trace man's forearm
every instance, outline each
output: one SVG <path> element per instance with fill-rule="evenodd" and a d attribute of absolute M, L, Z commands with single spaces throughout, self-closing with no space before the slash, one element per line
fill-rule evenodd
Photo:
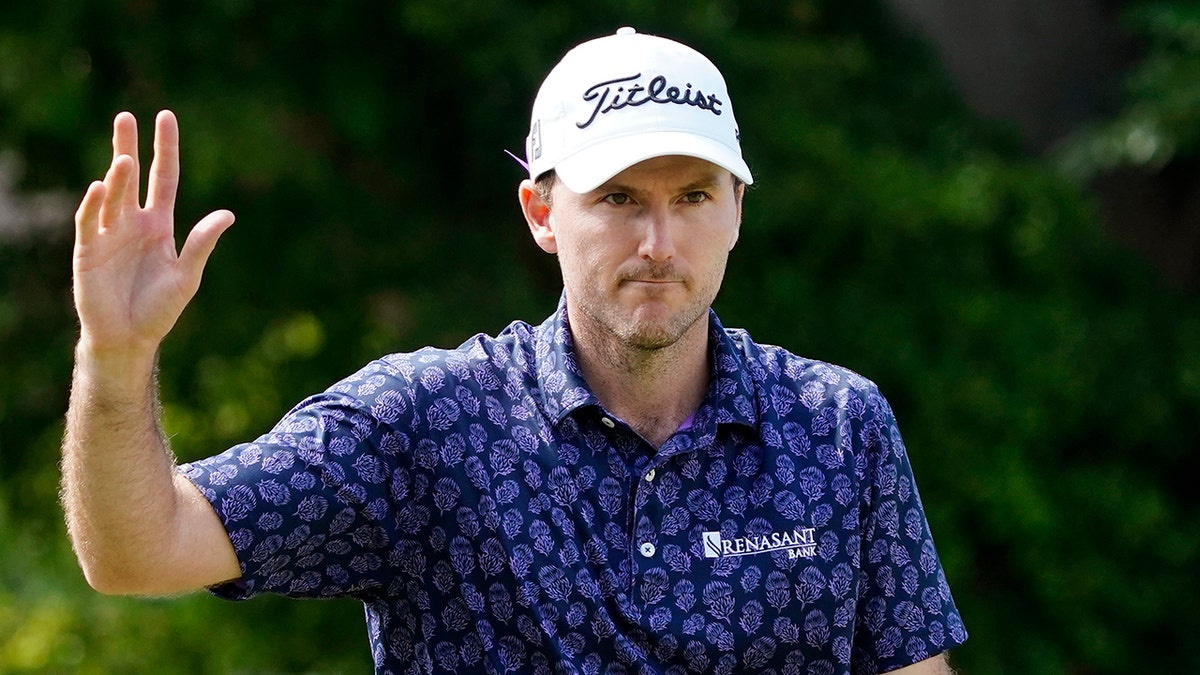
<path fill-rule="evenodd" d="M 104 592 L 137 592 L 141 571 L 155 565 L 174 541 L 172 533 L 177 504 L 174 463 L 161 429 L 156 375 L 156 356 L 151 353 L 99 353 L 82 340 L 76 350 L 76 360 L 63 446 L 62 496 L 69 534 L 86 577 L 92 586 Z"/>

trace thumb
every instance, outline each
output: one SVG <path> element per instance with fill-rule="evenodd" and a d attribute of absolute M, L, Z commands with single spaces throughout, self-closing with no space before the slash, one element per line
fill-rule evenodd
<path fill-rule="evenodd" d="M 201 274 L 219 238 L 233 223 L 235 219 L 234 214 L 227 210 L 218 210 L 209 214 L 197 223 L 188 235 L 179 256 L 179 263 L 183 271 L 192 281 L 194 285 L 198 285 Z"/>

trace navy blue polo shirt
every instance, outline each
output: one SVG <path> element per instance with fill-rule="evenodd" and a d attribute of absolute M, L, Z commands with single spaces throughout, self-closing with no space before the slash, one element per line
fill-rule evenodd
<path fill-rule="evenodd" d="M 961 644 L 967 637 L 938 559 L 893 413 L 873 383 L 845 369 L 756 343 L 744 331 L 724 328 L 710 312 L 711 381 L 706 397 L 692 419 L 657 450 L 601 405 L 583 379 L 576 362 L 563 306 L 537 328 L 517 321 L 495 337 L 478 335 L 454 350 L 431 349 L 383 357 L 289 412 L 269 434 L 181 469 L 209 499 L 230 533 L 244 576 L 212 591 L 237 600 L 266 592 L 295 597 L 351 596 L 363 601 L 376 673 L 764 673 L 820 675 L 881 672 L 914 663 Z"/>

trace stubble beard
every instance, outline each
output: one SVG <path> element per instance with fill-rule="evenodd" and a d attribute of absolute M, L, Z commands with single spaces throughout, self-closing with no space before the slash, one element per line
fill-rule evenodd
<path fill-rule="evenodd" d="M 726 266 L 723 262 L 700 279 L 682 274 L 671 264 L 647 264 L 619 275 L 612 293 L 597 292 L 596 279 L 576 277 L 573 285 L 564 265 L 564 282 L 582 292 L 567 293 L 573 301 L 571 305 L 572 327 L 577 332 L 576 339 L 583 338 L 591 342 L 611 360 L 629 365 L 654 358 L 678 343 L 702 320 L 707 334 L 707 315 L 723 280 Z M 674 310 L 669 309 L 669 298 L 643 298 L 627 312 L 628 305 L 620 301 L 621 286 L 639 280 L 679 280 L 688 299 L 684 305 Z M 590 287 L 594 292 L 583 292 Z"/>
<path fill-rule="evenodd" d="M 673 316 L 660 320 L 634 320 L 624 325 L 619 324 L 611 326 L 612 331 L 622 345 L 635 352 L 648 353 L 657 352 L 675 345 L 700 319 L 705 313 L 706 307 L 688 306 Z"/>
<path fill-rule="evenodd" d="M 613 346 L 624 350 L 627 354 L 648 356 L 674 346 L 700 322 L 706 318 L 713 298 L 707 294 L 695 295 L 692 281 L 684 281 L 684 289 L 691 297 L 690 302 L 672 313 L 665 309 L 650 307 L 636 307 L 631 315 L 612 310 L 621 304 L 614 302 L 610 304 L 599 298 L 594 305 L 585 301 L 579 309 L 587 316 L 587 321 L 609 337 Z M 719 280 L 713 286 L 719 286 Z"/>

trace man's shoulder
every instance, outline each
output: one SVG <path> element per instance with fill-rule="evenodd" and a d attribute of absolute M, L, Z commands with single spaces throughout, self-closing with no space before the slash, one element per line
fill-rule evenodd
<path fill-rule="evenodd" d="M 439 389 L 449 381 L 475 380 L 479 373 L 502 373 L 511 368 L 526 369 L 528 360 L 535 347 L 536 329 L 523 321 L 514 321 L 496 335 L 478 333 L 454 348 L 426 346 L 412 351 L 390 353 L 376 358 L 332 387 L 330 391 L 347 393 L 384 384 L 418 386 L 427 390 Z"/>
<path fill-rule="evenodd" d="M 721 355 L 732 363 L 718 364 L 719 369 L 730 369 L 743 365 L 759 386 L 801 389 L 812 383 L 821 383 L 835 389 L 849 389 L 864 393 L 878 393 L 878 388 L 874 382 L 851 368 L 825 361 L 800 355 L 782 346 L 755 341 L 747 330 L 737 328 L 725 328 L 724 333 L 733 349 L 731 354 Z"/>

